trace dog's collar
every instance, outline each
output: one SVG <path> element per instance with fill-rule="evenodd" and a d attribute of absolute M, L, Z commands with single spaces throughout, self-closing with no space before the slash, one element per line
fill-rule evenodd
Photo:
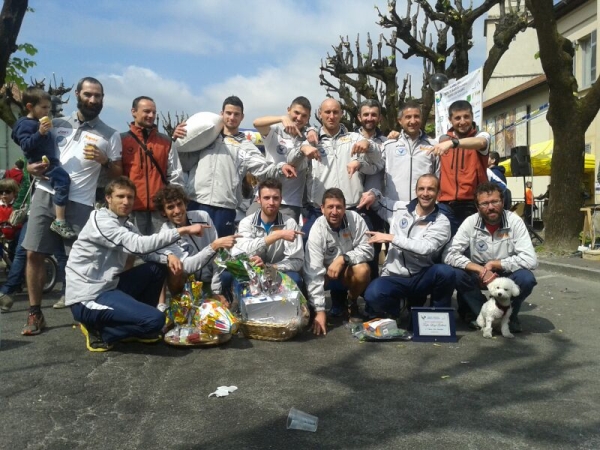
<path fill-rule="evenodd" d="M 496 300 L 495 301 L 496 307 L 503 311 L 503 316 L 505 316 L 510 308 L 512 306 L 509 304 L 505 306 L 501 304 Z"/>

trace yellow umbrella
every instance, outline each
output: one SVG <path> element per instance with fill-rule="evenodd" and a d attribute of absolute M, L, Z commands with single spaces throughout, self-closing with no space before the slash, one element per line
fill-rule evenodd
<path fill-rule="evenodd" d="M 539 143 L 530 146 L 531 161 L 533 174 L 535 176 L 550 176 L 553 147 L 553 139 Z M 595 169 L 595 159 L 594 155 L 585 153 L 584 173 L 594 173 Z M 498 164 L 506 168 L 505 176 L 512 176 L 510 166 L 510 158 Z"/>

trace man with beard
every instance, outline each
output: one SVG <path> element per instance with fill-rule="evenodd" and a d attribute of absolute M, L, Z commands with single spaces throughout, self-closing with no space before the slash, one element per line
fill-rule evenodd
<path fill-rule="evenodd" d="M 267 161 L 274 163 L 288 162 L 288 158 L 293 157 L 294 149 L 298 147 L 307 139 L 309 132 L 307 128 L 311 112 L 311 104 L 307 98 L 301 96 L 294 99 L 283 116 L 267 116 L 256 119 L 253 124 L 263 137 Z M 282 197 L 280 210 L 284 216 L 293 217 L 298 223 L 300 216 L 306 181 L 307 164 L 297 166 L 297 178 L 282 178 Z M 246 216 L 252 215 L 260 209 L 260 204 L 255 202 L 248 210 Z M 310 129 L 311 139 L 316 142 L 316 130 Z"/>
<path fill-rule="evenodd" d="M 182 173 L 177 152 L 171 149 L 171 138 L 159 132 L 155 123 L 157 115 L 156 104 L 150 97 L 140 96 L 133 100 L 131 112 L 134 120 L 130 123 L 129 130 L 121 134 L 123 152 L 122 161 L 124 175 L 131 179 L 136 185 L 136 199 L 130 219 L 142 234 L 149 235 L 157 232 L 165 221 L 162 212 L 154 209 L 153 196 L 162 188 L 167 185 L 183 185 Z"/>
<path fill-rule="evenodd" d="M 451 103 L 448 112 L 449 119 L 452 126 L 445 135 L 440 137 L 440 142 L 434 146 L 425 150 L 428 154 L 432 153 L 439 156 L 441 168 L 440 177 L 440 193 L 438 197 L 442 211 L 450 221 L 453 235 L 464 220 L 472 214 L 478 212 L 473 202 L 474 195 L 478 185 L 488 181 L 487 174 L 489 143 L 491 138 L 488 132 L 480 132 L 473 120 L 473 112 L 471 104 L 463 99 Z"/>
<path fill-rule="evenodd" d="M 247 139 L 244 133 L 239 131 L 239 127 L 244 117 L 244 105 L 239 97 L 231 96 L 224 100 L 221 113 L 223 120 L 223 131 L 212 144 L 196 153 L 198 160 L 189 173 L 186 190 L 192 197 L 188 206 L 188 210 L 202 210 L 208 213 L 216 226 L 218 236 L 228 236 L 234 234 L 236 210 L 242 181 L 248 172 L 260 180 L 282 176 L 290 178 L 296 176 L 295 168 L 284 162 L 270 164 L 254 144 Z M 186 137 L 186 127 L 184 122 L 176 126 L 173 135 L 174 139 Z"/>
<path fill-rule="evenodd" d="M 479 328 L 474 321 L 486 300 L 480 289 L 488 284 L 498 276 L 511 278 L 520 288 L 520 294 L 512 299 L 512 312 L 508 327 L 513 334 L 522 330 L 518 315 L 522 303 L 530 294 L 537 283 L 531 270 L 537 268 L 537 257 L 528 231 L 524 223 L 518 215 L 503 209 L 502 189 L 496 184 L 487 182 L 478 186 L 475 196 L 475 203 L 478 213 L 469 216 L 462 224 L 455 235 L 445 256 L 444 262 L 455 267 L 456 287 L 458 294 L 458 312 L 462 319 L 472 328 Z"/>
<path fill-rule="evenodd" d="M 57 145 L 62 166 L 72 179 L 66 211 L 66 218 L 76 232 L 80 231 L 86 223 L 93 208 L 97 183 L 101 168 L 105 169 L 107 176 L 113 178 L 122 175 L 121 156 L 121 140 L 118 132 L 108 126 L 98 117 L 102 109 L 104 93 L 102 84 L 96 78 L 86 77 L 79 81 L 76 88 L 77 110 L 69 117 L 54 119 L 51 134 Z M 58 246 L 65 244 L 70 247 L 71 242 L 63 239 L 55 233 L 50 231 L 50 224 L 54 219 L 54 210 L 52 202 L 52 188 L 48 182 L 42 179 L 37 184 L 38 188 L 32 200 L 27 232 L 22 245 L 27 251 L 26 278 L 30 305 L 27 323 L 22 331 L 22 335 L 37 335 L 44 329 L 45 321 L 41 309 L 42 291 L 45 280 L 44 259 L 46 254 L 53 254 Z M 49 166 L 45 162 L 28 164 L 28 172 L 40 177 Z"/>

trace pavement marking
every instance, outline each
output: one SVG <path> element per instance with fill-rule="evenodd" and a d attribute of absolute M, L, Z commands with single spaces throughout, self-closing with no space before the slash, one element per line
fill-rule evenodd
<path fill-rule="evenodd" d="M 556 274 L 548 274 L 550 275 L 545 275 L 536 277 L 536 280 L 546 279 L 548 278 L 552 278 L 556 277 Z"/>

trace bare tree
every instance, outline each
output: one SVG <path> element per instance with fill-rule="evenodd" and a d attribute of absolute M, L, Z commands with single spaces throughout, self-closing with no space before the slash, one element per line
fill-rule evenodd
<path fill-rule="evenodd" d="M 5 86 L 4 84 L 11 55 L 18 49 L 16 42 L 22 23 L 23 19 L 28 7 L 28 0 L 4 0 L 3 6 L 0 15 L 0 85 L 4 86 L 1 93 L 0 94 L 0 118 L 10 126 L 17 120 L 11 106 L 15 104 L 14 92 L 12 86 Z"/>
<path fill-rule="evenodd" d="M 484 88 L 488 83 L 494 69 L 516 34 L 528 26 L 527 14 L 520 1 L 510 2 L 507 9 L 503 0 L 486 0 L 478 7 L 464 7 L 461 0 L 455 0 L 452 6 L 450 0 L 438 0 L 434 7 L 426 0 L 408 0 L 405 15 L 398 14 L 396 0 L 388 0 L 388 14 L 384 14 L 376 7 L 380 26 L 392 30 L 390 38 L 380 34 L 375 53 L 370 36 L 367 38 L 367 52 L 362 54 L 359 37 L 355 43 L 355 52 L 351 47 L 348 37 L 342 38 L 340 44 L 333 47 L 334 52 L 321 63 L 321 85 L 325 86 L 328 94 L 336 94 L 341 100 L 342 106 L 350 120 L 355 120 L 358 111 L 357 106 L 362 99 L 375 98 L 382 103 L 385 120 L 381 127 L 385 131 L 397 128 L 396 117 L 399 106 L 412 96 L 410 78 L 405 76 L 401 87 L 397 81 L 397 58 L 399 54 L 405 60 L 415 56 L 423 60 L 423 79 L 421 97 L 424 117 L 429 117 L 433 104 L 433 91 L 429 85 L 430 76 L 434 73 L 444 73 L 450 78 L 459 78 L 469 73 L 469 51 L 473 46 L 472 25 L 496 4 L 500 4 L 500 19 L 493 36 L 494 44 L 483 67 Z M 338 82 L 328 79 L 325 75 L 333 76 Z"/>
<path fill-rule="evenodd" d="M 553 132 L 554 138 L 551 173 L 552 181 L 546 232 L 546 246 L 553 250 L 571 250 L 577 247 L 577 239 L 581 224 L 580 202 L 573 200 L 580 198 L 583 176 L 585 133 L 600 109 L 600 83 L 597 79 L 585 96 L 581 98 L 577 95 L 578 87 L 573 72 L 574 47 L 572 43 L 558 33 L 555 15 L 555 9 L 552 0 L 527 0 L 527 6 L 532 14 L 539 43 L 539 55 L 549 88 L 549 105 L 547 120 Z"/>

